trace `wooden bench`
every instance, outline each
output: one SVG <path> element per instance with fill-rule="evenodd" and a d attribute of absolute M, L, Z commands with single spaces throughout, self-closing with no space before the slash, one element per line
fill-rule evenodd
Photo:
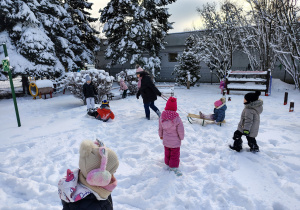
<path fill-rule="evenodd" d="M 268 96 L 269 92 L 270 80 L 270 71 L 228 71 L 228 74 L 226 78 L 226 86 L 227 94 L 229 94 L 230 90 L 239 91 L 260 91 L 265 92 L 265 96 Z"/>

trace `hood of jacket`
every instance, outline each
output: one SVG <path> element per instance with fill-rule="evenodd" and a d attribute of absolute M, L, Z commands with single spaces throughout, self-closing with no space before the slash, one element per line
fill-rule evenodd
<path fill-rule="evenodd" d="M 76 169 L 72 171 L 69 168 L 67 171 L 67 175 L 66 177 L 61 179 L 58 184 L 58 191 L 60 199 L 68 203 L 73 202 L 75 202 L 84 198 L 91 193 L 92 193 L 90 189 L 80 184 L 79 183 L 79 169 Z"/>
<path fill-rule="evenodd" d="M 253 109 L 257 111 L 258 114 L 261 114 L 263 110 L 263 101 L 262 99 L 258 99 L 258 100 L 251 102 L 250 103 L 245 105 L 245 108 L 249 109 Z"/>
<path fill-rule="evenodd" d="M 224 110 L 224 112 L 227 108 L 226 104 L 225 103 L 220 106 L 215 109 L 217 109 Z"/>

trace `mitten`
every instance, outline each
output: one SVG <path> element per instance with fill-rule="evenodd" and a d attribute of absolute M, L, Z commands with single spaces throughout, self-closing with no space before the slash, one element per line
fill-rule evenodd
<path fill-rule="evenodd" d="M 246 136 L 249 136 L 250 132 L 247 130 L 243 130 L 243 134 Z"/>
<path fill-rule="evenodd" d="M 139 99 L 139 95 L 137 93 L 136 98 Z"/>

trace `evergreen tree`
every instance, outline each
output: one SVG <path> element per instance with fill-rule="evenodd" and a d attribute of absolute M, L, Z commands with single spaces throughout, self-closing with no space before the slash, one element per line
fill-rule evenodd
<path fill-rule="evenodd" d="M 143 40 L 142 35 L 133 22 L 135 21 L 134 14 L 138 10 L 139 6 L 136 1 L 134 2 L 123 0 L 111 0 L 107 5 L 101 12 L 100 22 L 105 24 L 103 30 L 108 41 L 108 45 L 106 51 L 106 58 L 111 60 L 107 67 L 110 67 L 116 64 L 122 64 L 126 63 L 130 59 L 132 55 L 140 55 L 141 51 L 136 44 L 135 39 L 138 36 L 141 41 Z"/>
<path fill-rule="evenodd" d="M 54 44 L 51 40 L 47 35 L 41 23 L 37 18 L 36 13 L 37 15 L 40 6 L 37 1 L 33 0 L 25 0 L 21 1 L 14 2 L 13 7 L 14 13 L 10 14 L 7 16 L 13 24 L 10 32 L 10 36 L 17 49 L 19 53 L 27 59 L 32 65 L 24 66 L 24 74 L 32 76 L 48 76 L 52 77 L 54 76 L 58 76 L 64 71 L 63 67 L 57 58 L 55 52 Z"/>
<path fill-rule="evenodd" d="M 133 0 L 111 0 L 108 4 L 101 12 L 100 22 L 105 23 L 103 31 L 108 40 L 108 45 L 106 51 L 106 58 L 111 59 L 111 61 L 108 66 L 109 67 L 116 64 L 123 64 L 129 61 L 132 64 L 138 63 L 146 70 L 150 71 L 154 76 L 155 70 L 157 74 L 160 69 L 160 59 L 158 56 L 161 49 L 164 49 L 165 42 L 163 41 L 166 35 L 168 30 L 172 28 L 172 24 L 168 22 L 169 15 L 167 9 L 163 7 L 177 0 L 149 0 L 145 1 Z"/>
<path fill-rule="evenodd" d="M 67 29 L 70 25 L 73 28 L 74 24 L 70 16 L 66 10 L 60 5 L 60 1 L 56 0 L 51 0 L 47 1 L 41 1 L 37 15 L 45 30 L 47 35 L 52 41 L 55 45 L 55 49 L 56 55 L 67 71 L 73 71 L 79 68 L 75 62 L 75 54 L 72 49 L 71 40 L 72 42 L 72 36 L 68 36 Z"/>
<path fill-rule="evenodd" d="M 0 32 L 1 32 L 5 30 L 11 30 L 13 25 L 14 25 L 14 19 L 13 15 L 15 12 L 15 8 L 14 3 L 10 0 L 1 0 L 0 7 Z"/>
<path fill-rule="evenodd" d="M 182 55 L 179 55 L 177 59 L 178 59 L 179 65 L 175 65 L 174 72 L 171 74 L 175 75 L 175 81 L 182 85 L 187 86 L 188 76 L 188 72 L 190 75 L 190 85 L 193 86 L 195 85 L 197 81 L 201 78 L 200 73 L 200 67 L 201 69 L 200 63 L 200 59 L 199 59 L 197 54 L 194 49 L 195 44 L 197 43 L 197 39 L 192 35 L 186 39 L 185 44 L 186 47 Z"/>
<path fill-rule="evenodd" d="M 150 71 L 154 74 L 159 75 L 160 73 L 160 63 L 159 54 L 162 49 L 164 49 L 165 42 L 164 41 L 166 35 L 169 30 L 173 28 L 171 23 L 167 20 L 171 16 L 168 12 L 168 8 L 165 7 L 170 4 L 175 2 L 177 0 L 143 0 L 143 4 L 146 12 L 145 17 L 147 21 L 151 24 L 151 36 L 147 40 L 146 47 L 151 58 L 145 63 L 147 67 L 144 68 Z"/>
<path fill-rule="evenodd" d="M 94 52 L 99 49 L 100 39 L 95 35 L 100 33 L 89 24 L 95 22 L 99 19 L 90 17 L 90 13 L 85 10 L 90 10 L 93 4 L 88 2 L 84 0 L 66 0 L 65 8 L 71 16 L 71 17 L 74 22 L 74 28 L 68 28 L 72 39 L 73 49 L 76 55 L 80 55 L 77 58 L 77 64 L 82 68 L 84 65 L 84 63 L 94 63 Z"/>

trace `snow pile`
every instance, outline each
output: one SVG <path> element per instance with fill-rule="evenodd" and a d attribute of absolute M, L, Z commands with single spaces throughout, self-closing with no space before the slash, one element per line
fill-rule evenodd
<path fill-rule="evenodd" d="M 42 88 L 51 87 L 53 88 L 53 82 L 50 80 L 36 80 L 35 82 L 31 82 L 31 83 L 35 83 L 38 88 Z"/>
<path fill-rule="evenodd" d="M 150 209 L 178 209 L 200 210 L 247 209 L 251 210 L 262 209 L 270 210 L 275 209 L 294 210 L 300 207 L 300 129 L 300 98 L 299 91 L 294 90 L 292 85 L 285 84 L 277 80 L 273 80 L 272 96 L 261 96 L 264 102 L 264 110 L 261 116 L 260 130 L 257 141 L 261 151 L 256 154 L 245 151 L 248 147 L 245 136 L 243 144 L 244 150 L 238 153 L 229 149 L 227 145 L 233 142 L 232 138 L 244 106 L 243 101 L 245 91 L 231 91 L 231 101 L 227 101 L 226 124 L 219 126 L 213 125 L 201 126 L 201 122 L 189 123 L 186 118 L 187 113 L 212 113 L 214 102 L 222 96 L 218 85 L 201 84 L 201 87 L 192 87 L 188 89 L 175 86 L 175 95 L 178 99 L 178 111 L 185 128 L 185 138 L 181 145 L 180 168 L 184 174 L 181 178 L 164 169 L 164 148 L 158 134 L 158 116 L 151 110 L 151 120 L 146 120 L 142 100 L 130 96 L 124 99 L 110 101 L 111 108 L 115 115 L 115 119 L 106 123 L 94 119 L 86 115 L 86 106 L 78 99 L 69 94 L 59 94 L 50 100 L 33 100 L 31 96 L 17 99 L 22 126 L 18 128 L 12 99 L 0 100 L 0 119 L 2 123 L 0 127 L 0 178 L 0 209 L 25 210 L 39 210 L 44 209 L 61 210 L 62 206 L 58 196 L 57 187 L 58 180 L 65 176 L 67 169 L 75 169 L 78 165 L 80 143 L 85 139 L 100 139 L 118 155 L 120 164 L 115 175 L 118 180 L 118 185 L 112 193 L 113 202 L 115 210 Z M 289 112 L 289 107 L 283 105 L 285 88 L 289 87 L 289 99 L 293 98 L 295 102 L 295 112 Z M 159 97 L 155 103 L 162 112 L 167 102 Z"/>

